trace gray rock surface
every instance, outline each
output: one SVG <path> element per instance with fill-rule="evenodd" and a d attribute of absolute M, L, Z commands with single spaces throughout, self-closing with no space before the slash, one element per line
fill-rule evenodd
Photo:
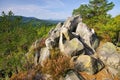
<path fill-rule="evenodd" d="M 55 40 L 56 39 L 52 37 L 48 37 L 50 38 L 47 38 L 45 42 L 46 46 L 48 49 L 52 49 L 56 47 L 58 44 Z"/>
<path fill-rule="evenodd" d="M 112 54 L 118 52 L 116 51 L 116 47 L 113 43 L 107 42 L 103 45 L 102 46 L 99 50 L 99 53 L 102 54 Z"/>
<path fill-rule="evenodd" d="M 111 54 L 108 58 L 106 62 L 106 64 L 115 68 L 118 68 L 120 65 L 120 55 L 116 53 L 112 54 Z"/>
<path fill-rule="evenodd" d="M 105 64 L 115 68 L 118 68 L 120 65 L 120 54 L 117 53 L 116 46 L 112 43 L 108 42 L 104 44 L 103 45 L 100 49 L 99 47 L 99 50 L 96 52 L 98 53 L 100 58 Z"/>
<path fill-rule="evenodd" d="M 109 72 L 113 74 L 113 75 L 117 75 L 118 74 L 118 70 L 115 69 L 111 67 L 108 67 Z"/>
<path fill-rule="evenodd" d="M 58 23 L 56 27 L 54 28 L 56 29 L 51 29 L 49 32 L 49 36 L 55 38 L 59 37 L 60 35 L 60 28 L 62 27 L 62 23 Z"/>
<path fill-rule="evenodd" d="M 68 18 L 64 23 L 63 25 L 68 28 L 71 32 L 75 32 L 76 29 L 79 22 L 82 22 L 82 18 L 78 15 L 77 16 L 73 16 Z"/>
<path fill-rule="evenodd" d="M 76 33 L 80 35 L 80 36 L 89 47 L 94 49 L 98 47 L 99 43 L 99 41 L 96 35 L 95 34 L 94 30 L 87 27 L 86 24 L 85 24 L 81 22 L 80 22 L 77 27 L 76 32 Z"/>
<path fill-rule="evenodd" d="M 49 33 L 49 38 L 47 38 L 45 42 L 46 46 L 50 49 L 52 49 L 56 47 L 58 47 L 58 45 L 60 34 L 61 29 L 62 25 L 62 23 L 58 23 L 55 29 L 51 29 Z"/>
<path fill-rule="evenodd" d="M 70 56 L 75 56 L 83 53 L 84 46 L 83 45 L 77 38 L 73 38 L 72 40 L 68 41 L 67 40 L 64 44 L 60 44 L 60 51 L 64 53 L 65 55 Z"/>
<path fill-rule="evenodd" d="M 98 72 L 103 68 L 104 68 L 104 64 L 99 60 L 87 55 L 80 55 L 75 61 L 74 59 L 75 69 L 81 72 L 85 72 L 89 74 L 94 74 Z"/>
<path fill-rule="evenodd" d="M 44 66 L 43 63 L 44 61 L 50 57 L 50 53 L 47 47 L 43 48 L 41 48 L 39 60 L 39 63 L 42 65 L 40 66 Z"/>
<path fill-rule="evenodd" d="M 104 62 L 107 67 L 108 65 L 108 69 L 110 72 L 111 73 L 114 75 L 117 75 L 119 73 L 120 67 L 120 54 L 118 52 L 116 46 L 112 43 L 108 42 L 104 44 L 98 49 L 98 51 L 97 52 L 99 56 L 100 59 Z"/>

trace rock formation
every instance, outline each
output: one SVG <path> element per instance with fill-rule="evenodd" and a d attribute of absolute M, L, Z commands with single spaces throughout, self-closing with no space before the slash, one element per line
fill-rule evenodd
<path fill-rule="evenodd" d="M 58 23 L 58 24 L 55 28 L 50 30 L 48 38 L 44 41 L 45 46 L 40 46 L 41 42 L 41 40 L 36 41 L 33 45 L 29 52 L 27 54 L 27 57 L 29 57 L 28 55 L 31 54 L 31 50 L 35 50 L 36 54 L 32 53 L 35 55 L 34 63 L 35 65 L 40 64 L 42 65 L 40 66 L 46 67 L 43 63 L 46 59 L 50 58 L 51 52 L 50 54 L 50 50 L 57 48 L 58 48 L 63 55 L 66 56 L 70 57 L 72 62 L 74 63 L 74 66 L 73 71 L 66 73 L 66 77 L 64 77 L 64 80 L 73 80 L 74 78 L 77 80 L 86 80 L 80 74 L 75 74 L 78 72 L 84 72 L 88 74 L 93 75 L 100 72 L 105 66 L 108 66 L 107 70 L 108 69 L 111 73 L 113 75 L 117 75 L 120 71 L 117 70 L 120 70 L 120 54 L 117 53 L 116 48 L 112 43 L 108 43 L 104 44 L 101 48 L 100 47 L 96 53 L 96 49 L 99 45 L 99 40 L 94 30 L 95 29 L 90 29 L 87 25 L 82 22 L 82 18 L 78 15 L 77 16 L 73 16 L 68 18 L 64 23 Z M 112 79 L 107 79 L 110 80 L 114 80 Z M 109 72 L 106 73 L 109 74 Z M 33 56 L 32 58 L 34 58 Z M 79 77 L 81 76 L 81 78 Z M 96 80 L 95 78 L 94 80 Z M 105 78 L 104 80 L 106 80 Z M 98 56 L 95 56 L 96 55 Z"/>
<path fill-rule="evenodd" d="M 99 42 L 97 37 L 96 34 L 95 34 L 93 29 L 89 29 L 83 22 L 82 24 L 82 20 L 80 16 L 74 16 L 69 18 L 62 24 L 63 23 L 58 23 L 58 24 L 55 29 L 52 29 L 49 33 L 49 37 L 46 41 L 46 43 L 45 41 L 47 47 L 50 49 L 57 47 L 59 47 L 60 51 L 67 55 L 71 56 L 75 56 L 80 54 L 84 54 L 82 53 L 90 55 L 94 54 L 95 50 L 98 46 L 98 44 Z"/>

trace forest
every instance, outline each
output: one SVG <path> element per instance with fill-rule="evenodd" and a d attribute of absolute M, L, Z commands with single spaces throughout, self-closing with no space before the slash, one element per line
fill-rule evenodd
<path fill-rule="evenodd" d="M 14 16 L 14 13 L 11 11 L 7 12 L 9 13 L 4 13 L 4 10 L 1 14 L 3 15 L 1 16 L 0 17 L 0 76 L 5 77 L 10 75 L 7 74 L 16 73 L 19 71 L 19 70 L 23 70 L 25 69 L 23 64 L 24 64 L 25 57 L 23 55 L 28 52 L 29 47 L 31 46 L 34 41 L 40 38 L 44 38 L 46 37 L 48 32 L 51 28 L 55 26 L 55 24 L 43 21 L 39 21 L 39 23 L 42 23 L 38 25 L 38 21 L 36 21 L 36 23 L 32 22 L 34 21 L 24 22 L 22 21 L 22 17 L 20 16 Z M 34 25 L 35 23 L 37 25 Z M 22 59 L 23 61 L 20 60 Z M 18 71 L 16 71 L 17 69 Z"/>

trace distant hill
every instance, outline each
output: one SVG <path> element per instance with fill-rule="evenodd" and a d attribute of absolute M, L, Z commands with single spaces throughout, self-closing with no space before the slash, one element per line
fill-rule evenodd
<path fill-rule="evenodd" d="M 25 24 L 28 24 L 29 23 L 35 26 L 40 26 L 45 25 L 49 26 L 50 25 L 54 25 L 60 22 L 64 22 L 61 20 L 49 20 L 39 19 L 34 17 L 30 17 L 20 16 L 13 16 L 16 17 L 21 17 L 22 18 L 22 22 Z"/>
<path fill-rule="evenodd" d="M 63 20 L 50 20 L 49 18 L 49 20 L 34 18 L 36 17 L 32 17 L 18 16 L 12 16 L 11 19 L 12 20 L 16 18 L 21 18 L 22 20 L 21 25 L 26 25 L 27 24 L 28 25 L 29 24 L 36 27 L 37 25 L 37 27 L 40 26 L 44 26 L 45 25 L 46 26 L 55 25 L 60 22 L 63 22 Z M 1 17 L 1 16 L 0 15 L 0 17 Z M 0 18 L 0 20 L 1 20 L 1 19 Z"/>

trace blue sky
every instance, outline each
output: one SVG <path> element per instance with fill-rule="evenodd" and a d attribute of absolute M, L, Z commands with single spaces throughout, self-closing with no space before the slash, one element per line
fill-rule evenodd
<path fill-rule="evenodd" d="M 7 11 L 11 10 L 13 11 L 15 15 L 20 15 L 30 17 L 35 17 L 41 19 L 65 19 L 70 16 L 72 15 L 72 13 L 73 9 L 77 8 L 82 4 L 86 4 L 90 1 L 88 0 L 0 0 L 0 14 L 2 11 L 9 12 Z M 108 0 L 110 3 L 111 1 L 114 2 L 115 6 L 114 6 L 113 10 L 109 11 L 109 12 L 112 16 L 116 16 L 116 15 L 120 14 L 120 0 Z"/>

